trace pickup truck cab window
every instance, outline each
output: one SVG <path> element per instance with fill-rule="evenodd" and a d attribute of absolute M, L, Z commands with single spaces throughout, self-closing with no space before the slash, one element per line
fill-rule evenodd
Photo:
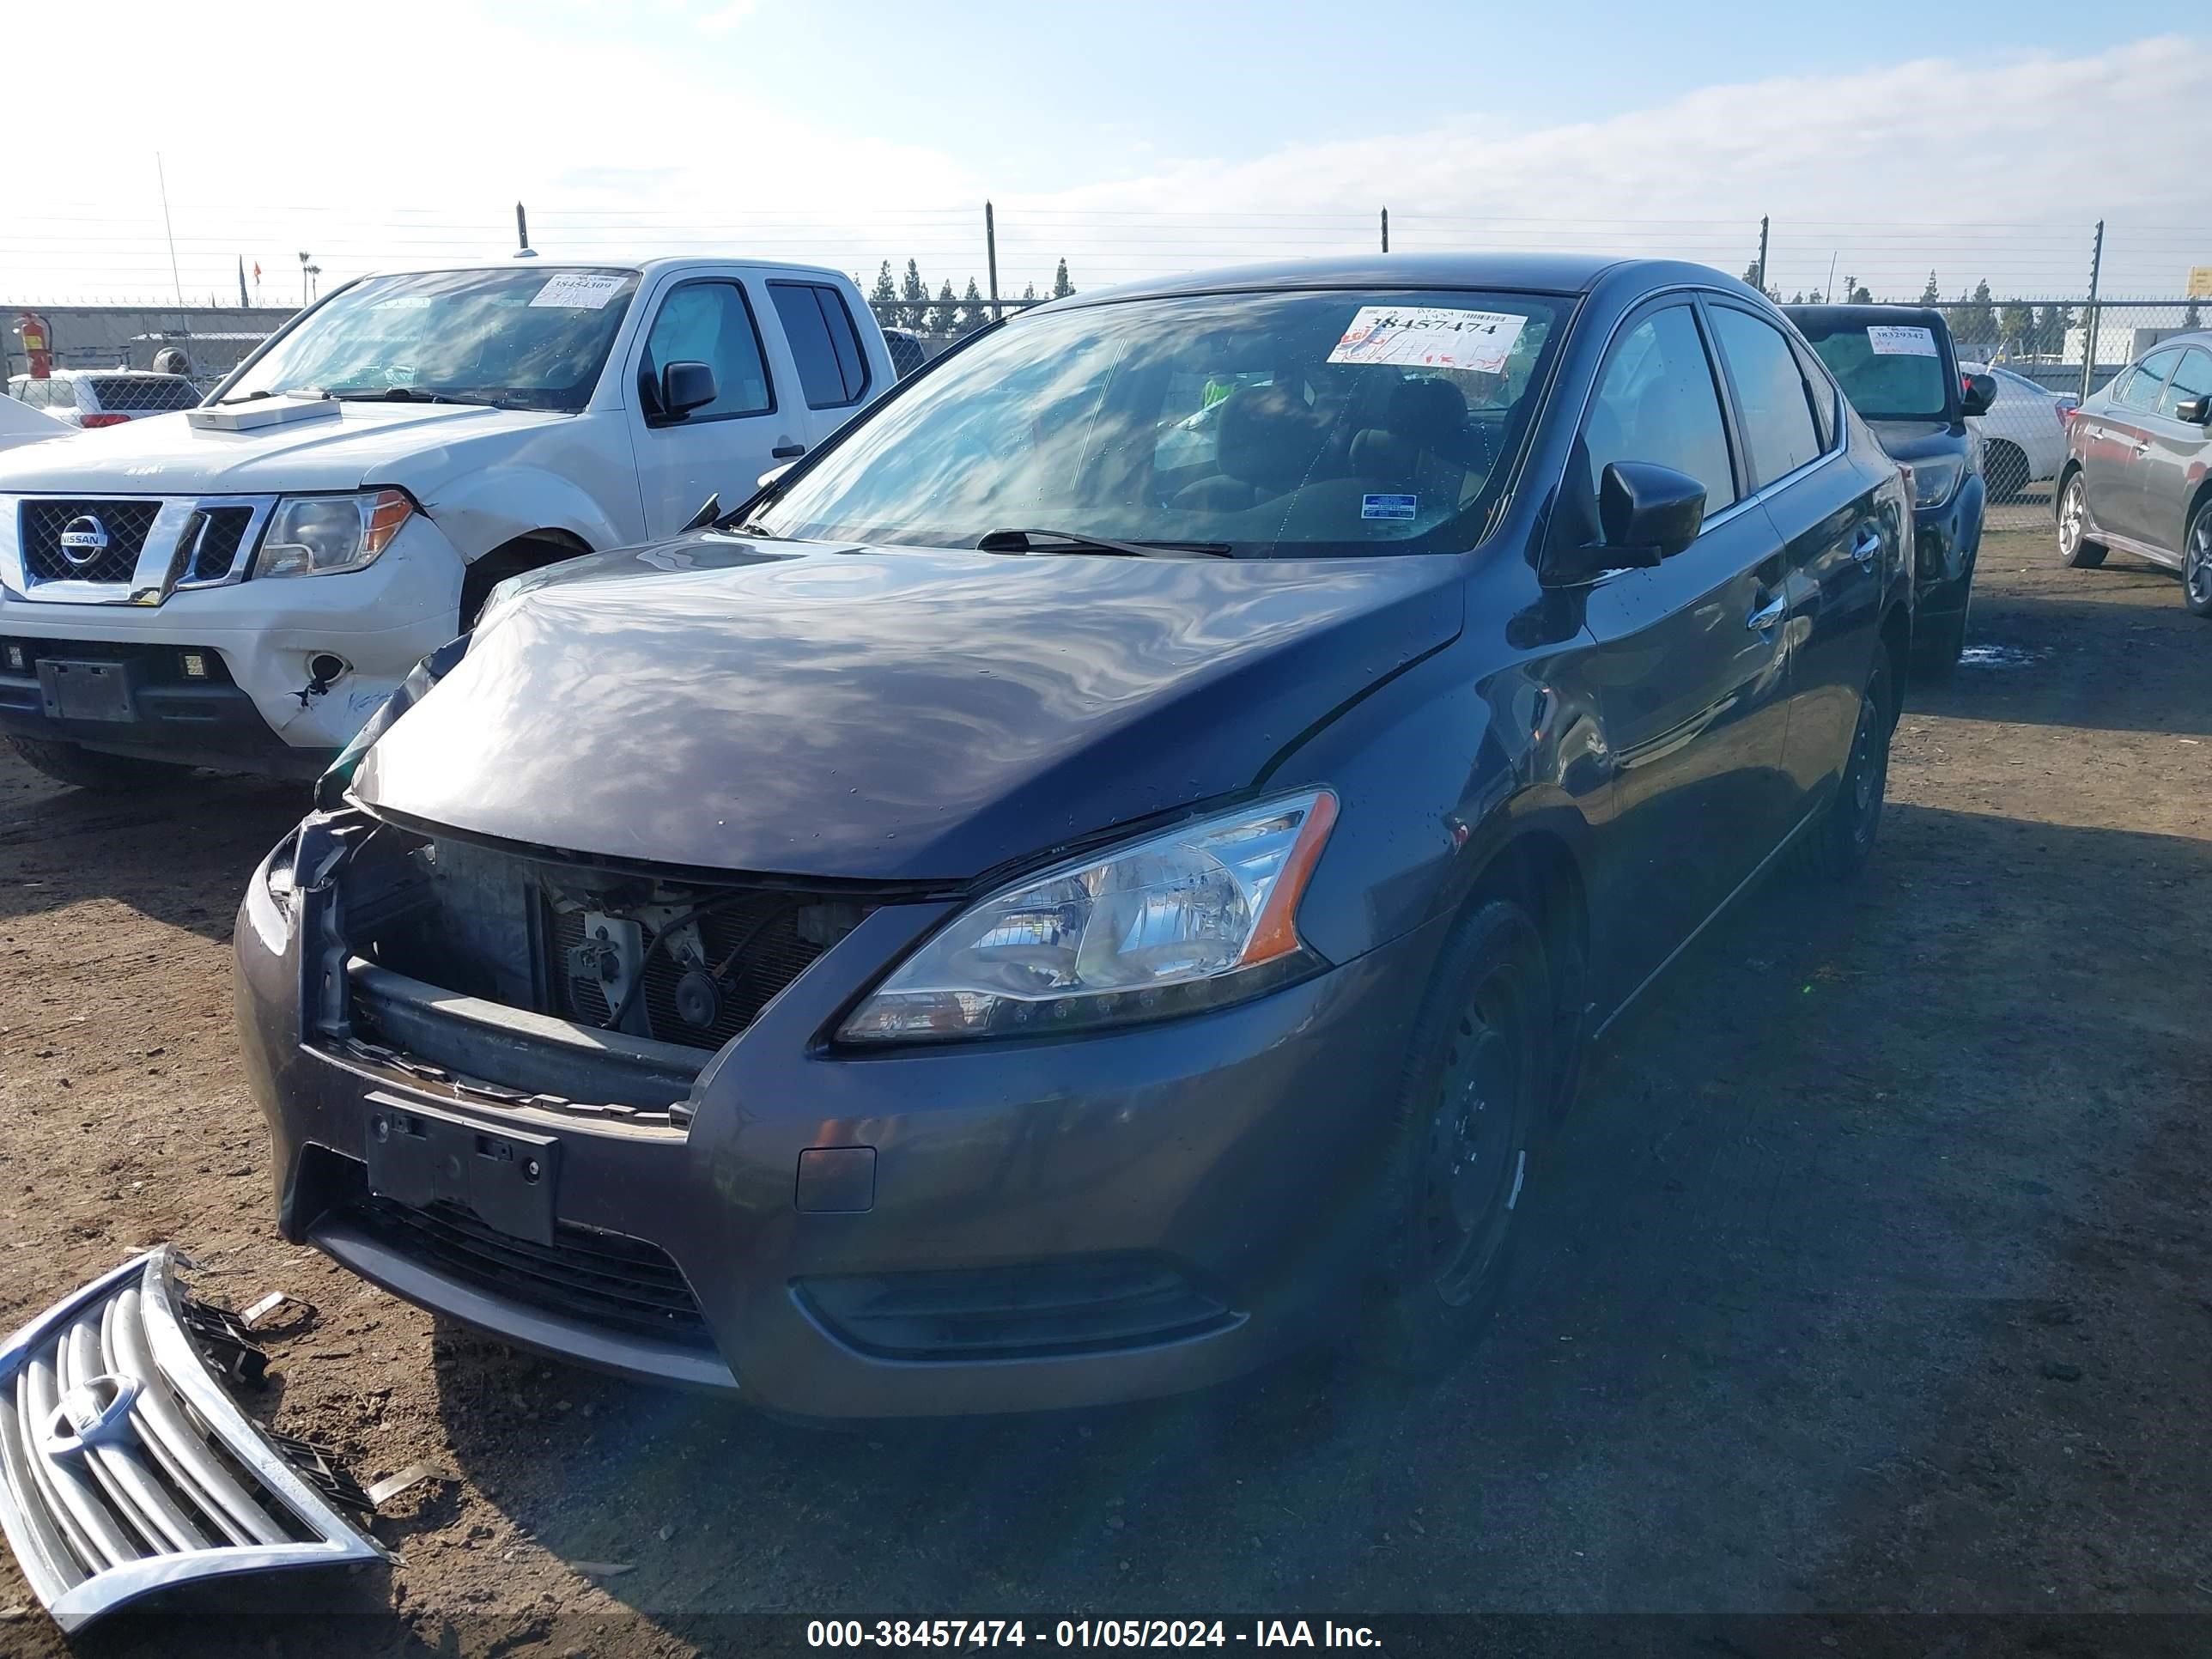
<path fill-rule="evenodd" d="M 858 334 L 842 296 L 834 288 L 817 283 L 771 282 L 767 285 L 798 366 L 802 391 L 810 409 L 829 409 L 853 404 L 865 395 L 870 382 Z"/>
<path fill-rule="evenodd" d="M 705 363 L 714 372 L 715 399 L 682 417 L 688 423 L 765 413 L 775 409 L 773 390 L 757 325 L 742 286 L 732 281 L 707 280 L 682 283 L 664 298 L 647 337 L 640 372 L 640 402 L 649 420 L 660 416 L 659 377 L 668 364 L 684 361 Z"/>

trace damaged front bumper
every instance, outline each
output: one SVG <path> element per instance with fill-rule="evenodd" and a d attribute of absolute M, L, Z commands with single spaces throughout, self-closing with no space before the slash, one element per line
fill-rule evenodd
<path fill-rule="evenodd" d="M 75 1292 L 12 1334 L 0 1351 L 0 1523 L 32 1589 L 64 1632 L 72 1632 L 137 1598 L 186 1583 L 289 1566 L 337 1566 L 391 1559 L 379 1545 L 342 1519 L 310 1475 L 296 1471 L 281 1448 L 234 1403 L 202 1355 L 209 1341 L 236 1347 L 176 1284 L 177 1253 L 165 1246 L 125 1264 Z"/>

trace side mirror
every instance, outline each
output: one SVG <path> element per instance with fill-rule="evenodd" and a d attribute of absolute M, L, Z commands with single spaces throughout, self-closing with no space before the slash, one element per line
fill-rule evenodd
<path fill-rule="evenodd" d="M 1604 537 L 1603 551 L 1621 565 L 1654 565 L 1689 548 L 1699 534 L 1705 513 L 1705 490 L 1701 483 L 1673 469 L 1649 462 L 1624 461 L 1607 464 L 1601 477 L 1598 517 Z"/>
<path fill-rule="evenodd" d="M 2212 423 L 2212 395 L 2202 395 L 2178 402 L 2172 418 L 2187 423 L 2203 425 Z"/>
<path fill-rule="evenodd" d="M 796 463 L 787 462 L 757 476 L 757 489 L 765 489 L 772 486 L 788 472 Z"/>
<path fill-rule="evenodd" d="M 1985 414 L 1996 401 L 1997 387 L 1994 375 L 1979 373 L 1966 373 L 1962 375 L 1962 414 L 1972 416 Z"/>
<path fill-rule="evenodd" d="M 710 495 L 684 527 L 682 533 L 687 533 L 704 528 L 711 525 L 722 515 L 718 492 Z"/>
<path fill-rule="evenodd" d="M 662 412 L 667 419 L 680 419 L 693 410 L 712 404 L 719 393 L 716 379 L 711 366 L 698 362 L 679 361 L 667 363 L 661 371 L 659 391 Z"/>

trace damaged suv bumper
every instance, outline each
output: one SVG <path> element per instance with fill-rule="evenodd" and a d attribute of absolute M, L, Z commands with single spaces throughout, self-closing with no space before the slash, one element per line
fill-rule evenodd
<path fill-rule="evenodd" d="M 201 1358 L 192 1307 L 173 1280 L 177 1258 L 166 1246 L 122 1266 L 65 1298 L 9 1337 L 0 1352 L 0 1523 L 33 1590 L 66 1633 L 147 1594 L 194 1582 L 283 1567 L 334 1566 L 390 1559 L 379 1545 L 344 1522 L 228 1395 Z"/>

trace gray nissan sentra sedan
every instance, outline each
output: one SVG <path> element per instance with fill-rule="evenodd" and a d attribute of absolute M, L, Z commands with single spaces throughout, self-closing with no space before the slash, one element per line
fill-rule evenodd
<path fill-rule="evenodd" d="M 1546 1121 L 1571 1094 L 1577 1054 L 1712 916 L 1788 848 L 1847 875 L 1874 844 L 1912 623 L 1908 492 L 1816 356 L 1762 295 L 1701 266 L 1588 258 L 1401 257 L 1216 273 L 1060 302 L 974 337 L 714 526 L 518 579 L 496 592 L 472 634 L 426 662 L 252 880 L 237 927 L 237 1008 L 253 1083 L 271 1127 L 280 1228 L 417 1304 L 554 1355 L 822 1416 L 1025 1410 L 1151 1395 L 1208 1383 L 1317 1340 L 1413 1365 L 1448 1362 L 1486 1306 L 1516 1212 L 1543 1193 Z"/>

